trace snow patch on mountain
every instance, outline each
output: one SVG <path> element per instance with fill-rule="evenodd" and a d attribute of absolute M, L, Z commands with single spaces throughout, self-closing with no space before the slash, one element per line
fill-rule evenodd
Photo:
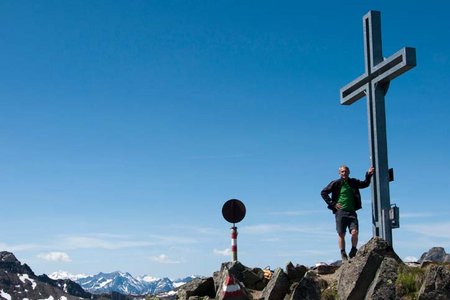
<path fill-rule="evenodd" d="M 34 280 L 30 278 L 28 274 L 20 274 L 18 275 L 20 282 L 21 280 L 24 284 L 26 280 L 30 281 L 32 285 L 32 289 L 34 290 L 35 289 L 37 285 L 35 281 Z"/>
<path fill-rule="evenodd" d="M 83 274 L 76 274 L 76 275 L 69 273 L 65 271 L 57 271 L 48 275 L 48 277 L 54 280 L 59 280 L 59 279 L 63 280 L 65 279 L 69 279 L 76 282 L 79 279 L 87 277 L 91 275 Z"/>
<path fill-rule="evenodd" d="M 11 295 L 7 293 L 2 290 L 0 290 L 0 296 L 5 299 L 10 300 L 12 299 Z"/>

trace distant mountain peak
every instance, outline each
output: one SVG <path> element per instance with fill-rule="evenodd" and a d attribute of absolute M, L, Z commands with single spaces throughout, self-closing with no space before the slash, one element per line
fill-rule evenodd
<path fill-rule="evenodd" d="M 160 280 L 160 278 L 155 277 L 148 275 L 144 275 L 142 276 L 138 276 L 137 279 L 142 281 L 149 282 L 147 283 L 155 282 Z"/>
<path fill-rule="evenodd" d="M 4 262 L 17 263 L 21 264 L 20 263 L 17 259 L 13 253 L 7 251 L 3 251 L 1 252 L 0 253 L 0 262 Z"/>
<path fill-rule="evenodd" d="M 129 272 L 114 271 L 116 272 L 106 273 L 101 272 L 96 275 L 92 275 L 74 280 L 84 288 L 87 291 L 94 294 L 98 294 L 116 292 L 124 294 L 143 295 L 152 294 L 154 295 L 171 291 L 175 288 L 180 286 L 188 282 L 192 281 L 193 277 L 192 276 L 174 281 L 166 277 L 162 278 L 158 278 L 148 275 L 140 276 L 135 278 Z"/>
<path fill-rule="evenodd" d="M 424 261 L 444 262 L 450 262 L 450 254 L 446 253 L 444 248 L 442 247 L 432 247 L 431 249 L 424 253 L 422 255 L 418 261 L 420 264 Z"/>
<path fill-rule="evenodd" d="M 73 281 L 75 281 L 81 278 L 85 278 L 90 276 L 91 275 L 83 274 L 77 274 L 75 275 L 70 273 L 66 271 L 61 271 L 61 270 L 59 271 L 55 271 L 48 275 L 48 277 L 54 280 L 62 280 L 69 279 Z"/>

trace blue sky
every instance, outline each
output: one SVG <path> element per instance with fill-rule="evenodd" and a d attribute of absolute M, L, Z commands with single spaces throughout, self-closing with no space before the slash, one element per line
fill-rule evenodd
<path fill-rule="evenodd" d="M 333 217 L 320 196 L 320 189 L 337 176 L 338 165 L 349 164 L 353 177 L 361 178 L 370 165 L 365 98 L 350 106 L 339 105 L 339 89 L 364 71 L 362 18 L 370 9 L 382 12 L 383 51 L 386 58 L 406 45 L 417 49 L 417 66 L 393 81 L 386 98 L 389 165 L 395 169 L 395 181 L 390 184 L 391 201 L 401 208 L 401 228 L 394 230 L 394 248 L 400 257 L 418 256 L 435 245 L 450 251 L 450 176 L 449 143 L 450 23 L 446 1 L 360 1 L 168 1 L 0 1 L 0 250 L 12 251 L 38 274 L 60 270 L 90 274 L 120 270 L 139 275 L 178 277 L 194 274 L 209 276 L 229 259 L 230 226 L 221 215 L 221 207 L 229 198 L 241 199 L 248 209 L 245 219 L 238 224 L 238 259 L 249 267 L 284 267 L 288 261 L 309 266 L 319 261 L 333 261 L 339 258 Z M 360 218 L 360 246 L 372 236 L 370 190 L 366 188 Z"/>

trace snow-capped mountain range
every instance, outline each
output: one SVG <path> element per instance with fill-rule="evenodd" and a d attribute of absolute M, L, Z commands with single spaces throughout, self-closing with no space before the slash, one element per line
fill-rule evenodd
<path fill-rule="evenodd" d="M 173 280 L 166 278 L 156 278 L 147 275 L 134 278 L 131 274 L 124 272 L 100 273 L 96 275 L 87 275 L 83 274 L 75 275 L 62 271 L 49 274 L 50 279 L 70 279 L 78 284 L 86 291 L 96 294 L 115 292 L 128 295 L 147 295 L 149 294 L 156 295 L 169 292 L 182 285 L 200 276 L 190 276 L 185 278 Z"/>

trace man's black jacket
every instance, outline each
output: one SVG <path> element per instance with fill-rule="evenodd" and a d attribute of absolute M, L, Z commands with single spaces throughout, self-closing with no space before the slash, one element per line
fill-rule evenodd
<path fill-rule="evenodd" d="M 328 209 L 332 210 L 334 214 L 336 211 L 335 205 L 336 205 L 338 200 L 341 187 L 343 183 L 343 178 L 338 179 L 333 181 L 328 184 L 321 192 L 322 197 L 328 205 Z M 353 178 L 349 178 L 348 181 L 349 185 L 352 189 L 355 203 L 355 211 L 362 208 L 361 200 L 361 196 L 359 190 L 360 189 L 368 187 L 370 184 L 371 175 L 366 173 L 364 182 L 360 180 Z M 329 194 L 331 193 L 331 199 Z"/>

